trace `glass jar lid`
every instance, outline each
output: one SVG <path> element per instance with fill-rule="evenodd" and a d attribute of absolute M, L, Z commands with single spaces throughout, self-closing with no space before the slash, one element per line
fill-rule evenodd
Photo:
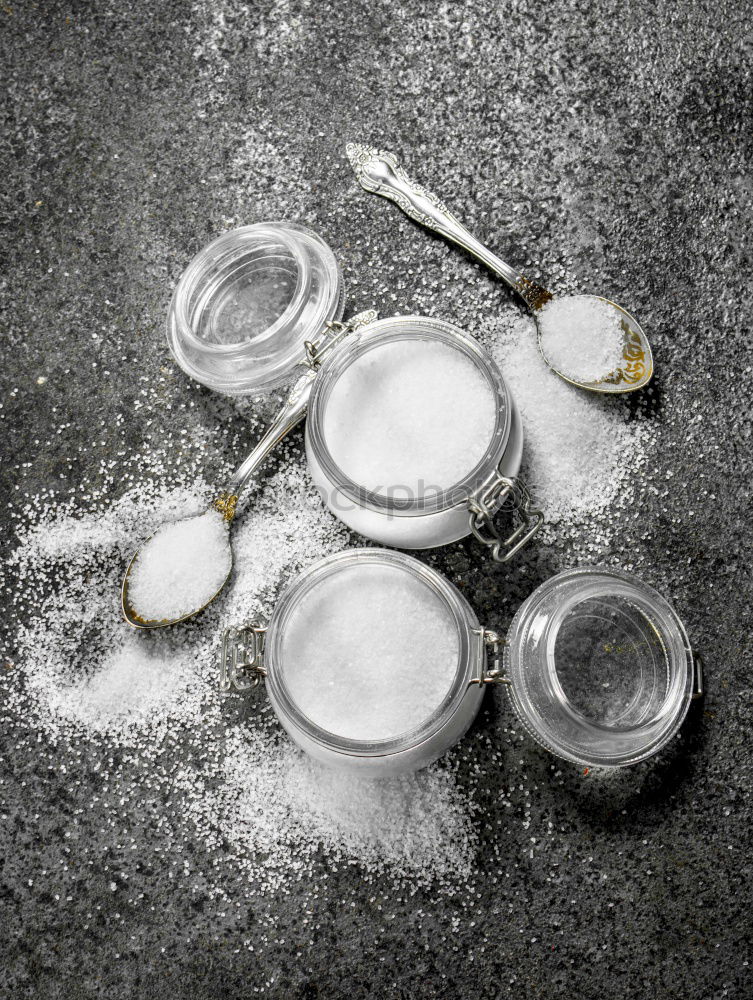
<path fill-rule="evenodd" d="M 545 582 L 521 605 L 509 629 L 504 657 L 507 688 L 517 715 L 533 738 L 554 754 L 581 764 L 611 766 L 635 763 L 656 753 L 677 731 L 687 711 L 693 693 L 694 665 L 689 641 L 679 616 L 660 594 L 631 574 L 608 568 L 584 568 L 563 572 Z"/>
<path fill-rule="evenodd" d="M 299 578 L 282 594 L 267 630 L 265 652 L 268 694 L 281 719 L 286 719 L 323 747 L 345 754 L 367 756 L 395 753 L 423 742 L 445 727 L 463 699 L 471 675 L 477 674 L 482 645 L 477 619 L 459 592 L 439 574 L 408 555 L 376 549 L 346 551 L 321 560 Z"/>
<path fill-rule="evenodd" d="M 447 509 L 464 502 L 489 480 L 505 451 L 510 434 L 512 402 L 499 369 L 472 337 L 449 323 L 426 317 L 402 316 L 374 322 L 350 337 L 326 360 L 311 393 L 307 431 L 311 447 L 328 480 L 358 506 L 399 515 L 421 515 Z"/>
<path fill-rule="evenodd" d="M 246 226 L 223 234 L 200 252 L 183 273 L 174 292 L 168 316 L 167 335 L 170 351 L 181 368 L 192 378 L 216 390 L 238 395 L 266 392 L 287 383 L 304 354 L 304 341 L 316 339 L 327 322 L 341 318 L 343 306 L 343 283 L 340 269 L 331 250 L 314 232 L 291 223 L 277 222 Z"/>

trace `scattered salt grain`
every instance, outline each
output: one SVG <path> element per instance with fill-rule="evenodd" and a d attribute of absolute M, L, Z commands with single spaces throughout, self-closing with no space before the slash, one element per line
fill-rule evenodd
<path fill-rule="evenodd" d="M 61 512 L 58 503 L 30 502 L 8 570 L 15 578 L 17 670 L 11 672 L 6 709 L 31 736 L 34 754 L 39 754 L 38 738 L 54 747 L 55 766 L 93 753 L 99 787 L 90 806 L 102 824 L 122 825 L 124 815 L 154 815 L 167 866 L 178 870 L 189 844 L 191 856 L 209 856 L 203 876 L 213 898 L 224 898 L 227 891 L 257 898 L 307 876 L 336 859 L 358 865 L 365 881 L 383 874 L 395 880 L 450 891 L 473 870 L 476 842 L 469 796 L 446 767 L 434 765 L 417 775 L 374 782 L 325 770 L 294 748 L 272 715 L 262 688 L 253 696 L 252 721 L 241 726 L 234 722 L 235 700 L 224 702 L 217 686 L 218 643 L 224 627 L 270 615 L 286 582 L 315 560 L 349 545 L 349 532 L 323 507 L 298 453 L 292 454 L 261 487 L 235 527 L 234 552 L 239 571 L 219 600 L 189 625 L 137 635 L 122 619 L 116 597 L 125 561 L 145 532 L 158 528 L 162 517 L 184 518 L 209 500 L 207 484 L 167 489 L 145 480 L 99 511 Z"/>
<path fill-rule="evenodd" d="M 436 883 L 451 886 L 471 873 L 477 844 L 468 805 L 450 774 L 436 766 L 410 775 L 375 781 L 326 768 L 286 743 L 278 744 L 258 731 L 238 730 L 228 738 L 219 775 L 211 777 L 196 795 L 195 779 L 188 771 L 179 772 L 175 783 L 191 790 L 185 820 L 194 826 L 203 842 L 232 852 L 234 865 L 264 887 L 274 889 L 283 881 L 303 876 L 311 867 L 314 857 L 323 848 L 331 859 L 356 858 L 368 872 L 383 873 L 421 885 Z"/>
<path fill-rule="evenodd" d="M 297 707 L 318 727 L 345 739 L 379 741 L 392 739 L 425 723 L 445 698 L 457 671 L 459 645 L 457 630 L 446 605 L 427 585 L 402 567 L 370 564 L 351 565 L 321 578 L 302 595 L 286 623 L 279 655 L 283 681 Z"/>
<path fill-rule="evenodd" d="M 118 727 L 139 725 L 166 707 L 176 688 L 186 689 L 178 656 L 156 652 L 145 637 L 129 636 L 123 643 L 105 654 L 93 673 L 61 692 L 60 709 L 82 724 L 97 729 L 106 730 Z"/>
<path fill-rule="evenodd" d="M 18 593 L 31 595 L 26 608 L 22 597 L 17 598 L 21 612 L 16 635 L 19 663 L 25 680 L 22 701 L 29 699 L 40 727 L 55 741 L 69 733 L 113 740 L 121 744 L 140 743 L 148 731 L 156 738 L 180 718 L 194 722 L 203 696 L 195 665 L 204 653 L 205 638 L 188 643 L 178 631 L 135 635 L 122 618 L 116 597 L 125 561 L 144 530 L 150 530 L 159 516 L 184 517 L 205 499 L 204 486 L 166 490 L 143 484 L 100 512 L 76 516 L 55 510 L 19 532 L 20 543 L 8 565 L 19 584 Z"/>
<path fill-rule="evenodd" d="M 621 324 L 621 315 L 615 307 L 600 298 L 588 294 L 552 298 L 537 314 L 542 352 L 554 368 L 569 378 L 586 383 L 594 382 L 604 378 L 620 366 L 623 352 L 624 334 Z"/>
<path fill-rule="evenodd" d="M 534 322 L 517 311 L 499 315 L 482 329 L 482 339 L 500 367 L 520 411 L 524 430 L 524 450 L 522 474 L 537 503 L 542 509 L 548 524 L 581 523 L 610 507 L 618 496 L 625 501 L 645 456 L 645 450 L 653 432 L 645 421 L 629 419 L 626 401 L 616 398 L 602 398 L 569 385 L 550 371 L 538 352 Z"/>
<path fill-rule="evenodd" d="M 130 605 L 142 619 L 155 621 L 180 618 L 201 608 L 219 591 L 231 568 L 232 560 L 228 524 L 218 510 L 210 509 L 203 514 L 163 525 L 139 551 L 130 574 L 128 592 Z"/>
<path fill-rule="evenodd" d="M 349 479 L 370 491 L 382 494 L 399 493 L 413 499 L 441 491 L 458 483 L 480 463 L 491 439 L 495 424 L 495 396 L 486 378 L 471 360 L 454 348 L 432 341 L 406 340 L 379 344 L 350 364 L 333 386 L 325 408 L 323 433 L 332 458 Z"/>

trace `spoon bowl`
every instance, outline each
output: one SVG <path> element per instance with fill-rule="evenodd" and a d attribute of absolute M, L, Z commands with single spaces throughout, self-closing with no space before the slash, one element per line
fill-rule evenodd
<path fill-rule="evenodd" d="M 177 617 L 158 619 L 150 619 L 142 617 L 134 608 L 129 595 L 129 585 L 133 568 L 139 556 L 153 538 L 166 525 L 162 525 L 144 541 L 141 547 L 132 557 L 125 572 L 121 590 L 121 602 L 122 612 L 126 621 L 134 627 L 141 629 L 153 629 L 181 623 L 193 617 L 201 612 L 219 596 L 231 577 L 233 568 L 232 545 L 230 549 L 230 567 L 218 590 L 198 608 L 189 611 Z M 222 497 L 207 510 L 220 509 Z M 193 519 L 196 515 L 178 519 L 172 523 Z M 226 512 L 224 519 L 228 520 Z"/>
<path fill-rule="evenodd" d="M 624 337 L 622 358 L 619 366 L 602 378 L 595 381 L 580 381 L 558 369 L 549 359 L 542 348 L 540 327 L 537 316 L 538 309 L 534 307 L 533 315 L 537 330 L 537 341 L 540 354 L 547 365 L 564 380 L 571 384 L 594 392 L 611 394 L 635 391 L 644 387 L 653 376 L 653 359 L 650 344 L 638 321 L 626 310 L 614 302 L 601 296 L 588 296 L 603 302 L 620 312 L 620 324 Z"/>

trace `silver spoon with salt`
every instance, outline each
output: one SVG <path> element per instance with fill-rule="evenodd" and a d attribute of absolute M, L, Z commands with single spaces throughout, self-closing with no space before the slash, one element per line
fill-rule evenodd
<path fill-rule="evenodd" d="M 269 453 L 305 416 L 313 382 L 324 357 L 348 333 L 375 320 L 378 314 L 373 310 L 365 310 L 344 323 L 329 322 L 325 331 L 316 341 L 305 343 L 306 355 L 300 363 L 304 370 L 294 384 L 280 411 L 247 457 L 235 471 L 224 489 L 203 513 L 167 522 L 150 535 L 128 563 L 121 590 L 121 606 L 126 621 L 136 628 L 153 629 L 184 622 L 204 610 L 223 590 L 232 573 L 232 547 L 230 543 L 230 529 L 242 491 Z M 155 612 L 152 607 L 155 598 L 169 608 L 166 614 Z"/>
<path fill-rule="evenodd" d="M 555 298 L 548 290 L 520 273 L 500 259 L 470 233 L 448 210 L 438 197 L 412 181 L 398 163 L 395 155 L 361 144 L 348 142 L 346 151 L 359 183 L 368 192 L 378 194 L 395 202 L 411 219 L 460 246 L 499 276 L 521 297 L 532 312 L 536 325 L 539 351 L 547 365 L 567 382 L 591 391 L 603 393 L 621 393 L 638 390 L 648 383 L 653 373 L 653 360 L 649 342 L 637 320 L 622 307 L 600 296 L 561 297 L 556 300 L 558 304 L 578 299 L 605 304 L 615 311 L 612 322 L 619 325 L 614 354 L 609 363 L 612 367 L 596 378 L 578 378 L 575 373 L 578 369 L 578 358 L 573 358 L 565 344 L 566 360 L 557 364 L 546 354 L 542 342 L 541 310 Z"/>

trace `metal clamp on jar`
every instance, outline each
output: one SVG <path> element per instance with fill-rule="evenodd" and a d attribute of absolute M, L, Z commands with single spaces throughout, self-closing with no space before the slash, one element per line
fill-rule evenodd
<path fill-rule="evenodd" d="M 281 595 L 268 625 L 255 624 L 226 632 L 222 648 L 221 689 L 243 693 L 265 678 L 268 696 L 282 726 L 297 745 L 324 764 L 378 777 L 415 770 L 434 761 L 462 737 L 477 714 L 487 684 L 503 684 L 522 723 L 535 740 L 556 755 L 586 765 L 612 767 L 634 763 L 654 754 L 678 731 L 692 699 L 702 693 L 700 662 L 693 657 L 682 623 L 661 596 L 631 575 L 612 570 L 584 569 L 558 574 L 535 591 L 518 610 L 505 640 L 481 625 L 467 601 L 448 580 L 410 556 L 387 550 L 360 549 L 325 557 L 299 576 Z"/>
<path fill-rule="evenodd" d="M 198 254 L 178 281 L 168 316 L 167 335 L 171 352 L 183 371 L 206 386 L 230 394 L 255 394 L 292 384 L 283 408 L 217 500 L 229 521 L 244 485 L 272 448 L 311 409 L 305 443 L 311 473 L 330 509 L 351 528 L 379 542 L 409 549 L 444 545 L 472 533 L 498 562 L 506 562 L 532 538 L 544 521 L 518 477 L 523 441 L 519 414 L 496 365 L 471 337 L 448 323 L 420 317 L 397 317 L 377 322 L 373 310 L 342 324 L 344 282 L 332 250 L 315 233 L 290 223 L 261 223 L 225 233 Z M 380 471 L 379 482 L 358 476 L 359 462 L 343 465 L 341 443 L 347 435 L 362 459 Z M 500 532 L 494 518 L 504 507 L 513 513 L 512 528 Z M 385 462 L 385 443 L 394 460 Z M 353 378 L 364 384 L 354 393 Z M 358 337 L 345 336 L 360 327 Z"/>

